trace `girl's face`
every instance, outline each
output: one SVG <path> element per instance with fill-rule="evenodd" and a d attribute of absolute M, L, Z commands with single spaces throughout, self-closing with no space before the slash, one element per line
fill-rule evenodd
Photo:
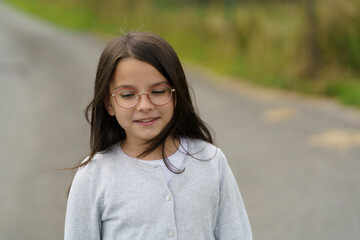
<path fill-rule="evenodd" d="M 133 108 L 123 108 L 118 105 L 115 100 L 115 97 L 109 97 L 105 104 L 106 109 L 111 116 L 115 116 L 119 124 L 126 131 L 126 143 L 132 143 L 141 144 L 148 140 L 152 139 L 158 135 L 170 121 L 173 115 L 174 109 L 174 104 L 173 99 L 161 106 L 153 104 L 149 99 L 148 95 L 144 94 L 141 94 L 137 103 Z M 166 78 L 155 68 L 151 65 L 149 63 L 132 58 L 124 58 L 117 64 L 113 79 L 110 84 L 109 89 L 110 94 L 125 88 L 130 90 L 132 94 L 135 89 L 139 93 L 147 93 L 151 87 L 161 84 L 165 84 L 170 85 Z M 122 96 L 127 100 L 129 92 L 126 90 Z"/>

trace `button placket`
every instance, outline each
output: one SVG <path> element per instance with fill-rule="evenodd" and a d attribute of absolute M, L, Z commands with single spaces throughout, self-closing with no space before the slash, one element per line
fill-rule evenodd
<path fill-rule="evenodd" d="M 177 232 L 175 216 L 175 211 L 174 200 L 170 186 L 164 181 L 166 187 L 166 191 L 163 196 L 163 200 L 166 202 L 164 203 L 167 207 L 171 208 L 171 211 L 169 213 L 171 212 L 171 221 L 170 218 L 168 224 L 167 228 L 167 232 L 165 233 L 169 239 L 177 239 Z"/>
<path fill-rule="evenodd" d="M 169 202 L 173 207 L 172 200 L 172 195 L 169 193 L 165 195 L 164 200 Z M 174 238 L 175 236 L 175 232 L 173 230 L 169 230 L 173 228 L 169 228 L 168 231 L 167 235 L 168 235 L 169 238 Z M 174 225 L 173 227 L 175 227 Z"/>

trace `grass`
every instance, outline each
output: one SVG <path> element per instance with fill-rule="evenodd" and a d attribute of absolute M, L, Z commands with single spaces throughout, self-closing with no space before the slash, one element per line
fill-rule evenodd
<path fill-rule="evenodd" d="M 95 0 L 54 0 L 50 1 L 42 0 L 3 0 L 34 15 L 59 25 L 79 31 L 95 32 L 109 36 L 117 35 L 123 30 L 127 31 L 135 29 L 155 32 L 166 38 L 179 54 L 180 58 L 188 62 L 204 66 L 220 74 L 236 76 L 256 84 L 302 92 L 308 94 L 313 94 L 334 97 L 344 104 L 360 107 L 360 6 L 355 0 L 349 0 L 345 3 L 340 0 L 334 0 L 321 5 L 318 10 L 319 24 L 318 38 L 321 55 L 320 68 L 316 75 L 308 76 L 309 60 L 308 50 L 305 37 L 307 27 L 304 23 L 303 9 L 296 4 L 268 4 L 264 5 L 254 4 L 232 6 L 231 10 L 217 6 L 193 5 L 183 4 L 179 6 L 163 0 L 152 1 L 142 0 L 135 1 L 123 0 L 108 0 L 103 2 Z M 319 3 L 326 0 L 318 0 Z"/>
<path fill-rule="evenodd" d="M 96 21 L 96 15 L 90 9 L 83 6 L 79 6 L 62 3 L 54 1 L 53 2 L 37 0 L 28 1 L 22 0 L 4 0 L 2 1 L 7 2 L 18 8 L 23 10 L 30 14 L 43 19 L 64 27 L 77 30 L 88 30 L 92 29 L 95 25 Z"/>
<path fill-rule="evenodd" d="M 358 81 L 350 80 L 347 81 L 331 83 L 327 85 L 325 92 L 327 95 L 336 97 L 342 103 L 346 105 L 351 105 L 360 107 L 360 85 Z"/>

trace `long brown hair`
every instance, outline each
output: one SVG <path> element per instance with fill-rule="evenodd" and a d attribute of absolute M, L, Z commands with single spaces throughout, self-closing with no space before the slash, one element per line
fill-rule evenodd
<path fill-rule="evenodd" d="M 149 141 L 149 147 L 138 156 L 144 156 L 161 147 L 162 151 L 162 156 L 165 164 L 173 173 L 180 173 L 183 171 L 177 171 L 169 162 L 165 154 L 165 142 L 169 136 L 175 139 L 181 137 L 186 137 L 200 139 L 210 143 L 214 143 L 208 127 L 200 118 L 195 111 L 189 91 L 189 87 L 181 64 L 179 59 L 173 48 L 162 38 L 152 33 L 144 32 L 131 32 L 119 37 L 115 38 L 109 41 L 104 50 L 100 58 L 98 65 L 95 82 L 93 99 L 84 111 L 85 117 L 91 126 L 90 145 L 91 151 L 87 160 L 79 164 L 75 168 L 83 166 L 90 162 L 98 151 L 106 151 L 114 144 L 124 140 L 126 136 L 124 129 L 120 126 L 115 117 L 109 115 L 104 104 L 108 95 L 109 84 L 112 80 L 118 62 L 125 58 L 131 57 L 149 63 L 159 71 L 169 82 L 174 89 L 175 87 L 175 93 L 173 101 L 176 102 L 174 112 L 172 118 L 159 135 Z"/>

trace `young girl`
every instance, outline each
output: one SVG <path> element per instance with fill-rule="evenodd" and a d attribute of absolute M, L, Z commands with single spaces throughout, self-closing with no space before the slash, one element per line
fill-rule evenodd
<path fill-rule="evenodd" d="M 91 125 L 91 152 L 88 158 L 79 165 L 69 193 L 65 225 L 65 240 L 115 240 L 155 240 L 168 239 L 191 240 L 244 240 L 253 239 L 249 222 L 237 184 L 223 153 L 212 144 L 212 137 L 207 127 L 194 110 L 187 83 L 181 64 L 173 48 L 162 38 L 154 34 L 142 32 L 132 32 L 110 41 L 101 55 L 97 70 L 93 100 L 86 109 L 87 119 Z"/>

